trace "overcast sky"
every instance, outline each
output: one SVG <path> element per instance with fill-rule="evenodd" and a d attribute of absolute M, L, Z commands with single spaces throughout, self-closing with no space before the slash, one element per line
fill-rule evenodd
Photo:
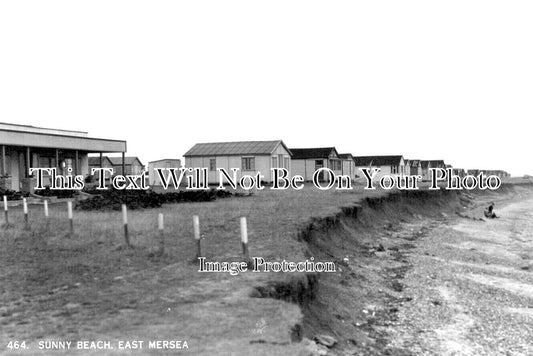
<path fill-rule="evenodd" d="M 349 152 L 355 155 L 403 154 L 406 158 L 443 159 L 457 167 L 508 170 L 514 175 L 533 174 L 532 144 L 533 92 L 533 2 L 529 1 L 286 1 L 6 1 L 0 2 L 0 121 L 37 126 L 88 131 L 90 136 L 128 140 L 128 155 L 136 155 L 144 162 L 162 158 L 179 158 L 196 142 L 282 139 L 290 147 L 312 147 L 335 146 L 340 153 Z"/>

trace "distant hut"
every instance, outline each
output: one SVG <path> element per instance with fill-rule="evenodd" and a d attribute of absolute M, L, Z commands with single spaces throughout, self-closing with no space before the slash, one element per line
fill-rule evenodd
<path fill-rule="evenodd" d="M 421 161 L 422 171 L 422 177 L 423 181 L 429 181 L 431 178 L 430 169 L 435 168 L 440 168 L 445 169 L 446 167 L 446 163 L 445 165 L 444 160 L 423 160 Z"/>
<path fill-rule="evenodd" d="M 421 160 L 417 159 L 406 159 L 405 162 L 405 168 L 406 174 L 411 175 L 413 176 L 418 175 L 422 176 L 422 171 Z"/>
<path fill-rule="evenodd" d="M 342 174 L 343 168 L 342 160 L 339 155 L 335 147 L 324 147 L 320 148 L 289 148 L 293 155 L 292 159 L 293 175 L 301 175 L 307 181 L 312 180 L 314 172 L 321 168 L 329 168 L 337 175 Z M 323 171 L 319 175 L 319 180 L 322 181 L 328 180 L 329 176 Z"/>
<path fill-rule="evenodd" d="M 431 165 L 431 161 L 427 160 L 421 160 L 422 176 L 422 180 L 425 181 L 429 181 L 430 179 L 429 169 L 432 168 Z"/>
<path fill-rule="evenodd" d="M 353 158 L 353 155 L 349 153 L 344 153 L 346 154 L 340 154 L 338 155 L 342 162 L 342 174 L 345 175 L 349 175 L 353 180 L 356 172 L 355 166 L 355 162 Z"/>
<path fill-rule="evenodd" d="M 159 176 L 155 170 L 157 168 L 181 168 L 181 159 L 161 159 L 159 160 L 151 161 L 148 163 L 148 167 L 149 185 L 153 186 L 157 186 L 161 185 L 161 182 Z"/>
<path fill-rule="evenodd" d="M 466 176 L 466 173 L 465 169 L 461 168 L 453 168 L 452 173 L 453 171 L 453 174 L 462 178 Z"/>
<path fill-rule="evenodd" d="M 122 167 L 122 158 L 118 157 L 108 157 L 111 162 L 114 169 L 114 175 L 137 175 L 141 174 L 144 169 L 144 166 L 138 157 L 132 156 L 125 156 L 124 159 L 124 173 Z"/>
<path fill-rule="evenodd" d="M 218 168 L 223 168 L 233 177 L 231 170 L 233 168 L 239 168 L 237 178 L 240 179 L 244 174 L 249 175 L 253 175 L 260 173 L 264 176 L 263 181 L 268 183 L 272 183 L 271 168 L 284 168 L 291 172 L 291 158 L 292 154 L 282 140 L 276 140 L 272 141 L 250 141 L 228 142 L 197 143 L 185 153 L 185 165 L 189 168 L 208 168 L 208 176 L 209 184 L 219 184 L 219 175 Z"/>
<path fill-rule="evenodd" d="M 100 161 L 100 157 L 90 156 L 88 159 L 89 168 L 89 172 L 90 174 L 92 168 L 113 168 L 113 165 L 110 159 L 106 156 L 102 156 Z"/>
<path fill-rule="evenodd" d="M 362 168 L 380 168 L 380 171 L 376 174 L 375 179 L 379 179 L 383 175 L 404 176 L 406 171 L 404 159 L 402 155 L 385 155 L 383 156 L 355 156 L 354 159 L 356 168 L 358 172 L 356 174 L 359 176 L 363 176 L 363 173 L 359 170 Z"/>

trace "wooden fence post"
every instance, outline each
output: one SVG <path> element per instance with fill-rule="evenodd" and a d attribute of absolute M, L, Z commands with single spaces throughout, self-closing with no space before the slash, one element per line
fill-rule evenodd
<path fill-rule="evenodd" d="M 70 228 L 70 235 L 73 235 L 74 233 L 73 215 L 72 202 L 70 199 L 67 203 L 68 211 L 68 216 Z"/>
<path fill-rule="evenodd" d="M 162 256 L 164 252 L 164 217 L 162 213 L 159 213 L 158 218 L 159 241 L 159 249 L 157 253 L 158 256 Z"/>
<path fill-rule="evenodd" d="M 124 233 L 126 245 L 129 247 L 132 247 L 130 243 L 129 237 L 128 226 L 127 210 L 127 206 L 124 204 L 122 204 L 122 213 L 124 229 Z"/>
<path fill-rule="evenodd" d="M 196 240 L 197 246 L 197 252 L 196 257 L 197 259 L 201 257 L 202 257 L 201 250 L 201 240 L 199 222 L 199 217 L 196 215 L 194 215 L 193 218 L 194 238 Z"/>
<path fill-rule="evenodd" d="M 49 230 L 49 216 L 48 201 L 46 200 L 44 200 L 44 207 L 45 223 L 45 231 L 48 232 Z"/>
<path fill-rule="evenodd" d="M 7 197 L 5 194 L 3 197 L 4 206 L 5 218 L 5 228 L 8 228 L 9 224 L 8 213 L 8 208 Z"/>
<path fill-rule="evenodd" d="M 246 217 L 242 217 L 241 216 L 240 221 L 241 239 L 243 255 L 243 258 L 245 262 L 250 263 L 251 261 L 249 256 L 248 241 L 247 224 Z"/>
<path fill-rule="evenodd" d="M 23 198 L 23 203 L 24 221 L 24 229 L 26 230 L 30 230 L 29 220 L 28 215 L 28 210 L 27 199 L 25 198 Z"/>

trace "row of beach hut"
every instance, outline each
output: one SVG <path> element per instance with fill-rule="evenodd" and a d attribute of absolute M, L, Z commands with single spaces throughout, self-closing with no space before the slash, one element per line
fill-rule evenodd
<path fill-rule="evenodd" d="M 272 183 L 271 168 L 285 168 L 293 175 L 300 175 L 307 181 L 312 180 L 314 173 L 321 168 L 328 168 L 336 175 L 348 175 L 355 180 L 362 175 L 360 168 L 380 168 L 375 177 L 377 179 L 384 175 L 420 175 L 424 181 L 430 179 L 429 168 L 452 168 L 454 174 L 463 177 L 467 175 L 472 175 L 476 176 L 481 172 L 487 175 L 495 175 L 501 178 L 510 176 L 507 172 L 499 170 L 488 170 L 455 168 L 441 160 L 426 160 L 405 158 L 401 155 L 355 156 L 350 153 L 339 153 L 335 147 L 301 148 L 289 148 L 281 139 L 272 141 L 253 141 L 202 143 L 196 144 L 185 153 L 185 166 L 195 168 L 208 168 L 208 176 L 209 184 L 217 184 L 219 177 L 218 168 L 223 168 L 229 172 L 233 168 L 239 168 L 238 179 L 244 174 L 254 175 L 260 172 L 264 177 L 263 182 Z M 89 157 L 89 167 L 107 167 L 115 169 L 115 174 L 140 174 L 145 168 L 138 157 L 125 157 L 125 171 L 122 173 L 122 162 L 118 157 Z M 160 185 L 161 183 L 155 171 L 158 168 L 179 168 L 181 164 L 181 159 L 162 159 L 149 162 L 147 168 L 150 185 Z M 319 180 L 326 181 L 330 178 L 324 171 L 318 176 Z"/>
<path fill-rule="evenodd" d="M 421 175 L 423 180 L 430 180 L 429 168 L 452 168 L 455 174 L 462 177 L 468 174 L 479 174 L 482 170 L 469 170 L 454 168 L 441 160 L 431 160 L 409 159 L 405 158 L 401 155 L 355 156 L 350 153 L 339 153 L 335 147 L 303 148 L 290 148 L 281 139 L 272 141 L 249 141 L 231 142 L 197 143 L 184 154 L 186 167 L 199 168 L 208 168 L 209 184 L 218 184 L 218 168 L 223 168 L 228 171 L 233 168 L 239 168 L 238 175 L 253 175 L 259 172 L 264 176 L 263 181 L 272 183 L 271 168 L 286 168 L 293 175 L 300 175 L 307 181 L 312 179 L 314 173 L 321 168 L 328 168 L 337 175 L 348 175 L 354 179 L 362 176 L 360 168 L 381 168 L 376 178 L 385 175 Z M 506 172 L 499 170 L 483 170 L 485 174 L 493 174 L 503 178 L 510 175 Z M 329 175 L 323 172 L 319 179 L 328 180 Z"/>

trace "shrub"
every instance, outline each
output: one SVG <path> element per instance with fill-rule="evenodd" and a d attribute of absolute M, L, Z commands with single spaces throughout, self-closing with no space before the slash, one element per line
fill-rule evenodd
<path fill-rule="evenodd" d="M 157 208 L 166 203 L 195 202 L 201 202 L 212 201 L 218 198 L 232 196 L 233 194 L 225 191 L 209 190 L 186 191 L 163 193 L 157 193 L 150 190 L 118 190 L 114 189 L 104 190 L 99 190 L 93 189 L 86 192 L 96 195 L 89 199 L 81 201 L 77 204 L 77 209 L 86 210 L 120 210 L 122 204 L 126 204 L 128 209 L 151 208 Z"/>
<path fill-rule="evenodd" d="M 40 196 L 47 197 L 68 198 L 73 198 L 77 193 L 77 191 L 75 190 L 52 189 L 51 189 L 47 186 L 43 189 L 35 190 L 35 194 L 39 195 Z"/>
<path fill-rule="evenodd" d="M 28 193 L 24 193 L 17 191 L 6 189 L 1 189 L 0 187 L 0 199 L 3 199 L 4 194 L 6 197 L 7 195 L 7 200 L 20 200 L 23 198 L 21 197 L 26 197 L 30 195 Z"/>

